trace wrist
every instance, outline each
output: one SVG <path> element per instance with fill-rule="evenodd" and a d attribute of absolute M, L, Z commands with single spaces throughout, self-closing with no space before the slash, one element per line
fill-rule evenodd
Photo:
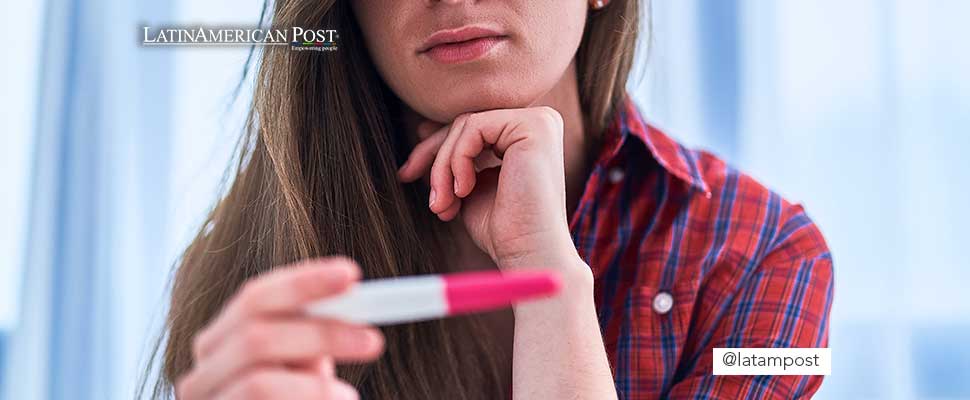
<path fill-rule="evenodd" d="M 502 270 L 541 269 L 557 271 L 562 284 L 560 292 L 555 298 L 564 299 L 592 299 L 593 283 L 593 275 L 591 269 L 582 259 L 568 234 L 557 240 L 547 241 L 542 245 L 535 245 L 521 246 L 526 250 L 508 252 L 492 257 L 497 267 Z"/>
<path fill-rule="evenodd" d="M 568 233 L 560 234 L 536 234 L 521 238 L 516 242 L 506 242 L 499 246 L 495 246 L 496 250 L 493 254 L 493 259 L 497 266 L 502 269 L 539 268 L 560 270 L 567 269 L 580 269 L 581 266 L 587 269 Z M 555 238 L 550 240 L 550 236 Z"/>
<path fill-rule="evenodd" d="M 550 298 L 517 304 L 512 307 L 517 320 L 525 319 L 542 319 L 552 316 L 559 318 L 569 315 L 579 315 L 584 310 L 595 310 L 595 305 L 593 299 L 593 274 L 587 264 L 576 255 L 575 258 L 562 258 L 550 264 L 542 264 L 558 272 L 561 285 L 558 293 Z M 536 266 L 541 264 L 527 263 L 526 265 Z"/>

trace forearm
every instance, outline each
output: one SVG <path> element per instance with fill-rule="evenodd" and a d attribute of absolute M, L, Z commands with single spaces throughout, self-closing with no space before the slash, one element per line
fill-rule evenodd
<path fill-rule="evenodd" d="M 554 298 L 518 305 L 514 308 L 515 322 L 513 361 L 513 393 L 516 398 L 595 399 L 616 399 L 616 391 L 598 324 L 593 296 L 593 279 L 588 267 L 577 256 L 564 262 L 573 264 L 564 270 L 562 292 Z"/>

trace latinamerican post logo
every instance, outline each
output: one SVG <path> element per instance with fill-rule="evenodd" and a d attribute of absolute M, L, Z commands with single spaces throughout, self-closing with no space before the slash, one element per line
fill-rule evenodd
<path fill-rule="evenodd" d="M 184 26 L 180 27 L 157 27 L 143 26 L 140 31 L 141 35 L 141 46 L 223 46 L 227 47 L 236 46 L 289 46 L 292 51 L 334 51 L 338 49 L 337 41 L 339 37 L 337 30 L 322 28 L 312 29 L 301 27 L 274 28 L 229 27 Z"/>

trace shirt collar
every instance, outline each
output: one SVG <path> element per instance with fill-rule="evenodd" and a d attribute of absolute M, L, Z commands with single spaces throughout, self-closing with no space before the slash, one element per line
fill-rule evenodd
<path fill-rule="evenodd" d="M 644 121 L 639 110 L 628 94 L 618 106 L 613 120 L 604 134 L 603 146 L 600 160 L 608 163 L 618 155 L 620 150 L 631 136 L 635 139 L 636 145 L 645 147 L 652 156 L 663 169 L 675 177 L 710 197 L 710 188 L 701 175 L 701 169 L 695 153 L 673 140 L 657 128 Z"/>

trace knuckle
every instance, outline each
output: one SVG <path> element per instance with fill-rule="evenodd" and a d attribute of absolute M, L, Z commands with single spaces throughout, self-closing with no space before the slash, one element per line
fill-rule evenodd
<path fill-rule="evenodd" d="M 326 348 L 324 353 L 333 353 L 333 351 L 344 350 L 355 344 L 358 334 L 351 328 L 345 326 L 333 325 L 326 329 L 322 329 L 319 333 L 321 345 Z"/>
<path fill-rule="evenodd" d="M 263 349 L 272 344 L 273 338 L 269 329 L 260 325 L 255 324 L 251 324 L 243 328 L 240 338 L 241 345 L 246 353 L 249 353 Z"/>
<path fill-rule="evenodd" d="M 320 284 L 318 279 L 298 279 L 294 277 L 293 279 L 286 279 L 283 283 L 286 287 L 286 289 L 297 295 L 300 299 L 306 297 L 310 294 L 317 292 Z M 318 270 L 311 275 L 304 275 L 309 277 L 316 278 L 325 277 L 328 275 L 332 274 L 331 268 L 335 264 L 328 263 L 324 269 Z"/>
<path fill-rule="evenodd" d="M 464 114 L 464 129 L 468 129 L 473 127 L 475 123 L 477 123 L 480 118 L 480 114 L 476 113 L 467 113 L 469 114 Z"/>
<path fill-rule="evenodd" d="M 254 309 L 256 305 L 255 297 L 256 298 L 260 290 L 260 283 L 258 279 L 251 279 L 246 281 L 239 290 L 235 300 L 241 309 L 247 312 Z"/>
<path fill-rule="evenodd" d="M 450 159 L 446 156 L 439 154 L 434 163 L 430 174 L 432 185 L 444 185 L 448 179 L 448 173 L 450 173 Z"/>
<path fill-rule="evenodd" d="M 256 301 L 254 296 L 245 295 L 241 295 L 232 301 L 231 307 L 226 307 L 226 310 L 234 309 L 230 311 L 240 314 L 241 318 L 248 318 L 255 314 L 258 309 L 257 306 L 258 302 Z"/>
<path fill-rule="evenodd" d="M 556 128 L 563 126 L 563 120 L 561 114 L 555 109 L 551 107 L 547 106 L 541 106 L 537 108 L 538 114 L 542 122 L 548 126 Z"/>
<path fill-rule="evenodd" d="M 322 356 L 331 354 L 334 350 L 329 336 L 326 331 L 321 328 L 315 328 L 313 329 L 306 329 L 298 333 L 302 336 L 306 346 L 305 351 L 313 354 Z"/>
<path fill-rule="evenodd" d="M 453 168 L 461 166 L 461 162 L 465 159 L 465 155 L 463 153 L 465 150 L 456 148 L 458 147 L 457 145 L 455 150 L 450 156 L 449 161 Z"/>
<path fill-rule="evenodd" d="M 455 152 L 450 158 L 450 163 L 452 167 L 452 173 L 455 179 L 459 179 L 460 172 L 462 172 L 463 162 L 463 156 Z"/>

